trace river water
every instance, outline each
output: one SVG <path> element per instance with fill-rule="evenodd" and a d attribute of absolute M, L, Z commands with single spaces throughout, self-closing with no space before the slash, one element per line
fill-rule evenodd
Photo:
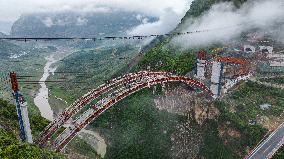
<path fill-rule="evenodd" d="M 39 92 L 34 99 L 34 102 L 35 104 L 39 109 L 41 113 L 41 116 L 51 121 L 53 120 L 53 112 L 49 104 L 48 99 L 48 91 L 49 91 L 45 83 L 45 82 L 52 72 L 53 74 L 56 69 L 55 65 L 53 68 L 52 65 L 59 61 L 54 58 L 54 54 L 50 55 L 51 56 L 46 57 L 47 63 L 46 63 L 44 68 L 44 72 L 39 82 L 40 86 Z"/>
<path fill-rule="evenodd" d="M 49 91 L 45 83 L 49 76 L 55 72 L 57 67 L 56 63 L 65 57 L 71 54 L 72 51 L 65 48 L 65 49 L 62 48 L 50 55 L 45 58 L 47 61 L 44 67 L 44 71 L 39 83 L 40 84 L 40 88 L 38 93 L 34 99 L 34 103 L 39 109 L 42 117 L 46 118 L 47 120 L 52 121 L 54 118 L 54 113 L 48 101 L 49 95 Z M 106 148 L 107 146 L 105 141 L 97 132 L 84 129 L 80 132 L 80 137 L 82 138 L 94 148 L 101 157 L 105 157 L 104 156 L 106 152 Z M 56 97 L 58 100 L 62 100 L 63 102 L 63 99 Z"/>

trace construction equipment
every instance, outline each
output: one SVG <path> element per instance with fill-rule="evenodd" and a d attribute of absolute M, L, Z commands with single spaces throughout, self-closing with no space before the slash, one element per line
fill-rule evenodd
<path fill-rule="evenodd" d="M 13 92 L 14 97 L 16 102 L 16 109 L 17 111 L 20 128 L 20 139 L 21 137 L 22 141 L 26 141 L 30 143 L 33 143 L 29 120 L 27 107 L 27 103 L 24 99 L 23 95 L 20 92 L 18 86 L 17 76 L 15 72 L 11 72 L 10 74 L 11 84 Z"/>

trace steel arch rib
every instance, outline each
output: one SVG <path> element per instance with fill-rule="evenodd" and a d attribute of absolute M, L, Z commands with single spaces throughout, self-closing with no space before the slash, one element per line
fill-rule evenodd
<path fill-rule="evenodd" d="M 116 78 L 107 82 L 108 84 L 104 84 L 95 89 L 92 90 L 80 98 L 78 99 L 72 104 L 64 111 L 60 114 L 58 118 L 57 118 L 48 125 L 41 134 L 37 142 L 39 145 L 43 146 L 53 133 L 57 131 L 63 124 L 78 112 L 85 106 L 89 104 L 101 95 L 109 91 L 114 87 L 116 87 L 122 84 L 128 83 L 128 82 L 137 80 L 138 79 L 145 76 L 151 76 L 164 75 L 168 73 L 166 72 L 157 72 L 139 71 L 141 72 L 127 74 L 121 77 Z"/>
<path fill-rule="evenodd" d="M 175 81 L 180 81 L 190 85 L 195 85 L 201 88 L 206 91 L 212 96 L 212 94 L 209 88 L 202 83 L 190 78 L 185 77 L 181 76 L 174 76 L 170 77 L 164 77 L 160 79 L 154 79 L 154 80 L 142 83 L 125 90 L 118 95 L 117 95 L 112 99 L 108 100 L 104 105 L 100 107 L 96 104 L 92 106 L 93 112 L 93 113 L 83 118 L 82 122 L 78 123 L 75 122 L 79 122 L 81 118 L 77 119 L 74 123 L 75 123 L 74 127 L 70 129 L 66 128 L 65 131 L 60 134 L 56 139 L 54 143 L 54 147 L 56 148 L 56 151 L 60 151 L 77 135 L 79 131 L 89 124 L 92 120 L 96 118 L 105 111 L 123 99 L 132 94 L 142 89 L 159 83 Z M 81 117 L 85 115 L 83 113 L 83 115 Z"/>

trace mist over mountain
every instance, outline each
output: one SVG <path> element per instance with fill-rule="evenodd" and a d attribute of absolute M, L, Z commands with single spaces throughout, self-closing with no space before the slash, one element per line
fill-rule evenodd
<path fill-rule="evenodd" d="M 10 34 L 10 30 L 13 23 L 14 22 L 8 21 L 1 21 L 0 19 L 0 32 L 6 34 Z"/>
<path fill-rule="evenodd" d="M 7 35 L 1 32 L 0 33 L 0 38 L 7 37 Z"/>
<path fill-rule="evenodd" d="M 76 37 L 82 36 L 86 37 L 101 36 L 117 35 L 125 33 L 128 30 L 141 24 L 149 22 L 154 22 L 158 18 L 146 16 L 138 13 L 133 12 L 117 11 L 113 11 L 92 12 L 83 13 L 75 12 L 71 12 L 35 13 L 26 15 L 22 15 L 13 25 L 11 29 L 11 36 L 32 37 Z"/>

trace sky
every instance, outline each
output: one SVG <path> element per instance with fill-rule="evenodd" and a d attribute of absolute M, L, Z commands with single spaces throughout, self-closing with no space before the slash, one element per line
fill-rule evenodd
<path fill-rule="evenodd" d="M 159 17 L 161 20 L 153 24 L 146 23 L 139 27 L 129 31 L 129 34 L 136 33 L 144 33 L 146 28 L 147 30 L 156 28 L 155 31 L 160 33 L 170 31 L 180 20 L 184 15 L 187 10 L 188 10 L 192 0 L 0 0 L 0 32 L 1 28 L 5 28 L 4 25 L 10 25 L 19 18 L 22 14 L 26 14 L 40 12 L 57 12 L 64 11 L 87 12 L 96 12 L 109 11 L 113 8 L 126 11 L 137 11 L 146 15 L 151 16 Z M 164 26 L 160 31 L 157 27 L 161 27 Z M 170 16 L 170 19 L 165 17 Z"/>

